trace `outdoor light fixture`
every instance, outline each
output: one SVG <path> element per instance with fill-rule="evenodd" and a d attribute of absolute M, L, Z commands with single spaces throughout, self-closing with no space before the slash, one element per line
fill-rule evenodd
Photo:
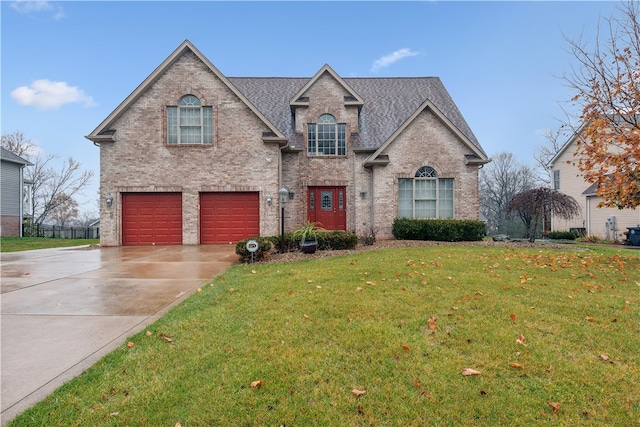
<path fill-rule="evenodd" d="M 110 195 L 108 195 L 105 200 L 106 205 L 109 207 L 111 207 L 113 203 L 113 197 Z"/>
<path fill-rule="evenodd" d="M 271 206 L 272 204 L 273 199 L 271 194 L 267 194 L 266 197 L 266 201 L 267 205 Z"/>
<path fill-rule="evenodd" d="M 289 190 L 283 187 L 278 191 L 280 203 L 285 204 L 287 201 L 289 197 Z"/>

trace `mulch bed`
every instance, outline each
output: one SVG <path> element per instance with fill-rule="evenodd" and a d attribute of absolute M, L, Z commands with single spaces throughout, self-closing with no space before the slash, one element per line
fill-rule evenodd
<path fill-rule="evenodd" d="M 534 247 L 550 249 L 569 249 L 573 250 L 577 249 L 565 244 L 547 243 L 531 243 L 527 241 L 518 241 L 498 242 L 490 241 L 466 242 L 446 242 L 428 241 L 400 240 L 391 239 L 387 240 L 377 240 L 373 245 L 368 245 L 358 244 L 355 249 L 345 250 L 329 250 L 317 251 L 313 254 L 305 254 L 301 252 L 293 252 L 279 253 L 275 251 L 270 252 L 265 260 L 259 261 L 261 263 L 289 262 L 303 260 L 319 259 L 343 255 L 356 254 L 379 249 L 432 246 L 465 246 L 500 247 L 511 247 L 513 248 Z"/>

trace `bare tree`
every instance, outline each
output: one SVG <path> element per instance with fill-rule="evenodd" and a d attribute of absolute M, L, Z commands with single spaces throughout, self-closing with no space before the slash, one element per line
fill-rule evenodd
<path fill-rule="evenodd" d="M 64 193 L 59 193 L 54 198 L 52 205 L 56 206 L 51 209 L 50 217 L 61 229 L 78 219 L 78 203 L 70 196 Z"/>
<path fill-rule="evenodd" d="M 569 219 L 580 213 L 580 206 L 576 200 L 572 197 L 546 187 L 541 187 L 528 190 L 515 195 L 508 205 L 508 210 L 517 214 L 526 226 L 528 240 L 533 243 L 536 237 L 536 231 L 541 220 L 545 215 L 552 214 L 560 218 Z"/>
<path fill-rule="evenodd" d="M 638 18 L 640 7 L 636 1 L 631 0 L 621 3 L 616 15 L 604 20 L 604 28 L 598 26 L 596 39 L 591 44 L 580 37 L 576 40 L 567 40 L 570 52 L 577 61 L 564 79 L 576 93 L 572 100 L 581 108 L 580 122 L 581 126 L 575 163 L 588 182 L 598 184 L 597 194 L 604 198 L 603 206 L 623 208 L 632 208 L 640 206 L 640 25 Z M 605 38 L 600 38 L 604 30 Z"/>
<path fill-rule="evenodd" d="M 480 173 L 480 209 L 482 216 L 486 219 L 489 234 L 512 234 L 515 230 L 514 221 L 509 217 L 508 206 L 509 202 L 516 194 L 534 187 L 536 183 L 536 175 L 532 168 L 527 165 L 519 163 L 511 152 L 503 152 L 492 158 L 492 162 L 484 166 Z"/>
<path fill-rule="evenodd" d="M 38 154 L 38 147 L 30 140 L 26 138 L 22 132 L 16 131 L 15 133 L 2 135 L 0 141 L 0 146 L 5 149 L 25 159 L 29 159 Z"/>
<path fill-rule="evenodd" d="M 93 171 L 81 169 L 81 164 L 70 157 L 56 170 L 51 164 L 59 157 L 53 154 L 43 155 L 39 153 L 39 148 L 28 139 L 20 132 L 7 135 L 3 135 L 1 141 L 2 147 L 30 161 L 33 165 L 25 169 L 25 179 L 32 183 L 32 196 L 31 200 L 33 217 L 32 224 L 38 226 L 44 223 L 57 208 L 68 198 L 72 199 L 87 187 L 94 175 Z"/>
<path fill-rule="evenodd" d="M 551 160 L 560 150 L 569 137 L 570 136 L 565 125 L 561 125 L 557 130 L 547 130 L 544 135 L 547 141 L 544 145 L 537 147 L 534 151 L 534 157 L 540 183 L 547 187 L 552 187 L 553 173 L 548 167 Z"/>

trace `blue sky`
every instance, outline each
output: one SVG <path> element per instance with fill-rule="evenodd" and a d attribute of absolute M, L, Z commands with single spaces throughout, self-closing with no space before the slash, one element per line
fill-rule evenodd
<path fill-rule="evenodd" d="M 593 40 L 599 20 L 612 16 L 618 2 L 527 2 L 439 1 L 416 2 L 260 2 L 78 1 L 1 1 L 1 134 L 21 131 L 45 153 L 74 158 L 97 175 L 82 201 L 84 210 L 96 211 L 100 150 L 84 138 L 126 98 L 180 43 L 188 38 L 225 76 L 277 76 L 310 77 L 326 62 L 342 77 L 439 76 L 489 156 L 510 150 L 521 161 L 533 164 L 533 149 L 545 143 L 544 130 L 556 129 L 565 117 L 562 108 L 573 94 L 559 76 L 569 71 L 572 60 L 565 38 Z"/>

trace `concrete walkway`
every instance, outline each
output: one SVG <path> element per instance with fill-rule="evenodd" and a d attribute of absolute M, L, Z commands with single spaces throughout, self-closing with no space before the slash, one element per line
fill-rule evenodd
<path fill-rule="evenodd" d="M 1 278 L 1 344 L 0 348 L 1 370 L 1 424 L 6 424 L 23 411 L 45 397 L 65 382 L 81 373 L 103 356 L 124 342 L 127 337 L 143 329 L 200 286 L 225 270 L 238 260 L 234 246 L 177 246 L 90 248 L 62 248 L 0 254 Z"/>

